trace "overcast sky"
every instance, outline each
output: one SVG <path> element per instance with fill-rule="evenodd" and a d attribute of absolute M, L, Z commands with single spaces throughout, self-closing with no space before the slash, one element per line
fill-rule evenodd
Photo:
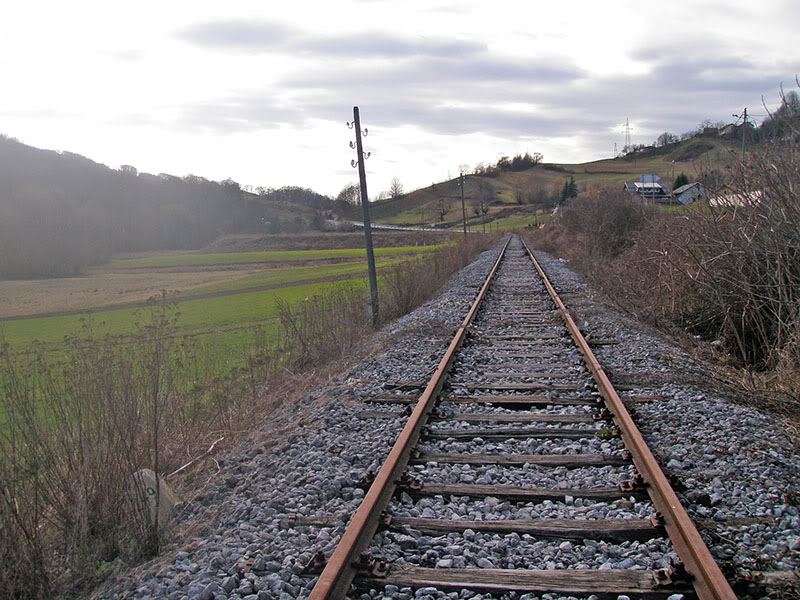
<path fill-rule="evenodd" d="M 456 174 L 460 165 L 495 161 L 503 154 L 540 151 L 548 162 L 580 162 L 608 157 L 624 143 L 623 123 L 630 119 L 632 143 L 650 143 L 664 130 L 679 134 L 705 120 L 729 120 L 745 108 L 757 117 L 778 103 L 781 82 L 789 91 L 800 68 L 800 3 L 795 0 L 727 1 L 545 1 L 464 0 L 238 1 L 28 2 L 6 2 L 0 23 L 0 131 L 37 147 L 77 152 L 114 168 L 129 163 L 146 172 L 199 175 L 218 180 L 230 177 L 247 186 L 299 185 L 332 195 L 357 178 L 349 145 L 353 105 L 360 106 L 363 127 L 370 129 L 364 145 L 372 154 L 366 164 L 370 197 L 388 188 L 394 175 L 410 190 Z"/>

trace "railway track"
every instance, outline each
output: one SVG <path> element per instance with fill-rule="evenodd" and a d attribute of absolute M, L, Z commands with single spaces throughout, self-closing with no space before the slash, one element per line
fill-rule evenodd
<path fill-rule="evenodd" d="M 317 565 L 326 564 L 309 598 L 342 598 L 353 595 L 408 597 L 407 587 L 422 595 L 471 589 L 499 596 L 509 592 L 581 597 L 669 597 L 675 595 L 705 599 L 736 598 L 586 342 L 528 249 L 517 237 L 509 240 L 430 381 L 400 386 L 394 393 L 371 398 L 373 418 L 407 404 L 410 416 L 381 470 L 363 482 L 368 491 L 331 557 L 316 556 Z"/>

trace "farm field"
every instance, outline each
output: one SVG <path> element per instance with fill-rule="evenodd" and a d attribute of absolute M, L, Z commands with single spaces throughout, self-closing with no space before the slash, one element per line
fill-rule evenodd
<path fill-rule="evenodd" d="M 172 254 L 117 261 L 90 270 L 84 277 L 30 281 L 0 281 L 0 339 L 17 352 L 25 353 L 35 341 L 55 363 L 63 353 L 66 336 L 81 336 L 89 323 L 94 339 L 111 336 L 122 341 L 137 331 L 138 324 L 148 320 L 147 299 L 167 291 L 166 299 L 173 305 L 176 324 L 175 334 L 191 341 L 195 353 L 204 352 L 206 365 L 222 377 L 240 365 L 247 348 L 253 345 L 256 331 L 270 337 L 280 328 L 276 307 L 278 298 L 292 306 L 319 293 L 328 286 L 354 285 L 366 287 L 366 261 L 358 259 L 365 251 L 357 249 L 197 254 Z M 401 262 L 432 251 L 436 246 L 376 248 L 379 275 Z M 295 261 L 300 266 L 287 266 L 287 261 Z"/>
<path fill-rule="evenodd" d="M 286 252 L 161 255 L 113 262 L 106 266 L 90 269 L 84 276 L 56 279 L 0 281 L 0 321 L 4 319 L 76 311 L 97 312 L 105 307 L 124 308 L 126 304 L 140 304 L 164 291 L 174 299 L 247 290 L 251 288 L 277 286 L 317 279 L 351 276 L 367 272 L 362 250 L 349 250 L 341 257 L 341 251 L 314 251 L 292 251 L 297 266 L 287 266 L 284 259 L 274 255 L 286 256 Z M 413 256 L 431 251 L 435 246 L 411 246 L 398 248 L 377 248 L 376 253 L 378 267 L 387 267 Z M 253 262 L 253 254 L 268 255 L 261 263 Z M 193 263 L 188 257 L 202 257 L 199 263 Z M 128 266 L 135 260 L 136 268 Z"/>
<path fill-rule="evenodd" d="M 172 254 L 132 259 L 111 261 L 110 268 L 115 269 L 146 268 L 180 266 L 199 266 L 258 263 L 301 262 L 329 260 L 362 259 L 366 257 L 365 249 L 346 249 L 302 250 L 292 250 L 257 252 L 237 252 L 206 254 Z M 405 246 L 403 247 L 375 248 L 376 257 L 396 256 L 406 254 L 416 254 L 428 252 L 435 250 L 436 246 Z"/>

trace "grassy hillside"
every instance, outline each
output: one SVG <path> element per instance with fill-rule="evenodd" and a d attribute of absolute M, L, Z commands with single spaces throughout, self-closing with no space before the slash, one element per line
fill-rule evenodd
<path fill-rule="evenodd" d="M 470 226 L 482 227 L 482 219 L 475 212 L 482 200 L 488 204 L 487 222 L 521 225 L 534 221 L 534 205 L 539 198 L 559 192 L 566 178 L 574 177 L 580 191 L 607 185 L 621 185 L 626 181 L 638 180 L 640 174 L 658 174 L 669 188 L 677 174 L 685 173 L 691 181 L 697 179 L 703 169 L 723 169 L 730 161 L 730 152 L 738 149 L 739 142 L 729 142 L 710 137 L 692 139 L 640 152 L 623 157 L 605 159 L 578 164 L 543 163 L 524 171 L 514 172 L 502 172 L 496 177 L 467 175 L 464 191 L 466 213 Z M 422 223 L 455 228 L 461 227 L 462 213 L 458 178 L 407 193 L 397 198 L 378 201 L 371 205 L 373 219 L 378 223 L 417 226 Z M 443 205 L 445 212 L 443 220 L 440 209 Z"/>

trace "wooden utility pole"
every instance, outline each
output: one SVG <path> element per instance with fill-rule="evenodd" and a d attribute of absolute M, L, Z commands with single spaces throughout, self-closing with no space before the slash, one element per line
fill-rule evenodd
<path fill-rule="evenodd" d="M 745 159 L 745 147 L 747 126 L 748 124 L 747 108 L 745 107 L 743 111 L 743 115 L 732 114 L 732 116 L 739 118 L 743 118 L 742 133 L 742 163 Z"/>
<path fill-rule="evenodd" d="M 745 143 L 748 120 L 747 113 L 747 107 L 744 108 L 743 119 L 744 119 L 742 131 L 742 160 L 744 163 L 745 155 Z"/>
<path fill-rule="evenodd" d="M 365 169 L 364 162 L 369 155 L 363 152 L 362 133 L 360 122 L 359 107 L 353 106 L 354 122 L 347 125 L 356 130 L 356 142 L 357 160 L 351 161 L 351 166 L 358 167 L 360 183 L 361 202 L 363 211 L 363 221 L 367 256 L 371 303 L 371 314 L 373 327 L 378 324 L 378 296 L 376 270 L 371 229 Z M 364 129 L 365 137 L 369 131 Z"/>
<path fill-rule="evenodd" d="M 460 174 L 460 192 L 462 208 L 462 217 L 464 237 L 466 238 L 467 234 L 466 217 L 465 205 L 464 192 L 465 178 L 462 170 Z"/>

